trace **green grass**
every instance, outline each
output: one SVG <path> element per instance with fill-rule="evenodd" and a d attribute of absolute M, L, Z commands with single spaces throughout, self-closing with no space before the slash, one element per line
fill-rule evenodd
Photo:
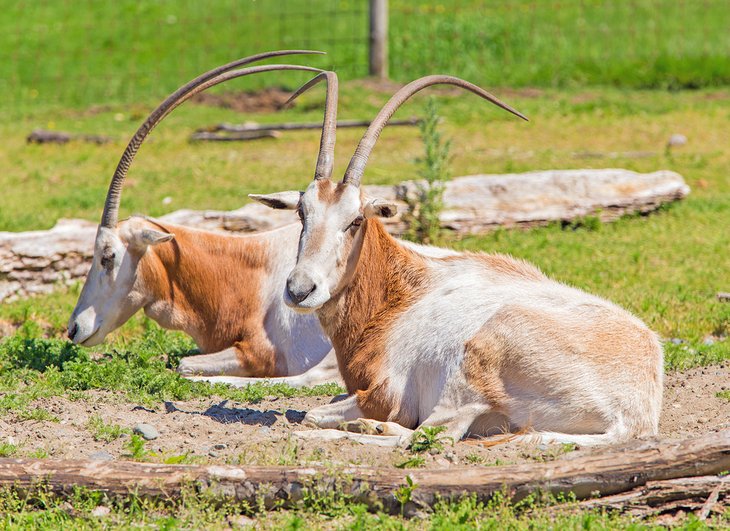
<path fill-rule="evenodd" d="M 474 0 L 453 0 L 436 2 L 391 2 L 391 71 L 398 80 L 406 80 L 436 72 L 453 73 L 491 86 L 580 86 L 601 84 L 637 88 L 691 88 L 727 84 L 730 80 L 730 69 L 726 60 L 730 46 L 730 37 L 726 31 L 730 6 L 722 0 L 703 2 L 677 2 L 670 0 L 637 0 L 629 1 L 593 0 L 581 2 L 528 1 L 500 0 L 489 2 Z"/>
<path fill-rule="evenodd" d="M 144 320 L 141 336 L 129 341 L 122 339 L 112 342 L 98 358 L 92 360 L 89 351 L 78 347 L 65 340 L 38 336 L 38 331 L 28 332 L 29 325 L 0 342 L 0 414 L 12 413 L 20 420 L 58 420 L 45 410 L 33 407 L 33 401 L 42 398 L 91 391 L 120 392 L 127 400 L 152 406 L 166 400 L 184 400 L 217 396 L 246 403 L 259 401 L 268 396 L 314 396 L 338 394 L 341 390 L 337 385 L 329 384 L 300 389 L 281 384 L 270 385 L 264 382 L 239 389 L 220 384 L 212 385 L 200 382 L 193 382 L 180 377 L 174 370 L 180 356 L 192 349 L 192 342 L 181 334 L 166 332 L 150 321 Z M 106 425 L 92 417 L 89 427 L 97 440 L 110 440 L 119 436 L 120 428 Z M 81 394 L 80 398 L 91 398 Z"/>
<path fill-rule="evenodd" d="M 0 442 L 0 457 L 11 457 L 17 453 L 17 447 L 15 444 L 4 442 Z"/>
<path fill-rule="evenodd" d="M 497 93 L 532 118 L 525 124 L 469 95 L 438 98 L 445 136 L 453 139 L 451 166 L 455 175 L 514 172 L 557 168 L 620 167 L 646 172 L 664 168 L 680 172 L 693 190 L 688 198 L 649 216 L 629 217 L 608 225 L 589 219 L 570 227 L 557 225 L 533 230 L 502 230 L 449 243 L 458 249 L 508 252 L 534 263 L 552 277 L 613 300 L 641 317 L 665 339 L 680 338 L 686 343 L 666 345 L 667 369 L 715 363 L 730 358 L 730 342 L 723 338 L 730 334 L 730 304 L 719 302 L 714 295 L 729 288 L 730 262 L 720 259 L 728 250 L 724 227 L 730 226 L 730 153 L 726 148 L 726 133 L 730 120 L 730 90 L 667 93 L 662 91 L 581 90 L 547 90 L 537 94 Z M 131 170 L 122 202 L 122 215 L 138 212 L 154 216 L 181 208 L 234 209 L 247 201 L 246 194 L 296 188 L 302 189 L 310 179 L 320 135 L 317 131 L 286 134 L 283 139 L 237 144 L 189 144 L 185 139 L 195 127 L 220 121 L 239 122 L 250 117 L 228 111 L 189 104 L 172 114 L 141 150 Z M 121 106 L 96 114 L 60 113 L 55 124 L 62 129 L 114 132 L 119 141 L 109 145 L 27 146 L 17 131 L 32 128 L 33 118 L 12 125 L 0 123 L 0 138 L 6 151 L 0 157 L 0 174 L 5 187 L 0 197 L 0 231 L 48 228 L 61 216 L 98 220 L 108 181 L 126 140 L 142 119 L 140 111 Z M 383 133 L 364 178 L 366 184 L 388 184 L 415 176 L 422 146 L 415 128 L 393 128 Z M 35 326 L 35 335 L 61 336 L 80 289 L 76 287 L 58 293 L 2 305 L 0 318 L 16 326 Z M 340 114 L 343 118 L 371 117 L 390 95 L 352 82 L 341 87 Z M 147 325 L 139 315 L 114 335 L 112 346 L 103 348 L 108 372 L 127 361 L 115 348 L 131 349 Z M 305 95 L 298 107 L 285 113 L 255 115 L 256 121 L 321 120 L 321 90 Z M 337 167 L 343 169 L 363 131 L 347 129 L 338 134 Z M 674 132 L 686 133 L 690 143 L 667 156 L 663 150 L 667 139 Z M 400 116 L 421 115 L 427 98 L 417 97 L 400 111 Z M 573 154 L 587 151 L 614 155 L 604 159 L 580 159 Z M 172 334 L 179 353 L 193 347 Z M 638 151 L 655 153 L 642 159 L 621 154 Z M 90 377 L 82 379 L 90 389 L 104 384 Z M 708 347 L 703 341 L 708 334 L 720 339 Z M 185 396 L 187 386 L 170 381 Z M 161 203 L 165 196 L 174 198 L 171 206 Z M 124 122 L 113 120 L 117 112 L 124 113 Z"/>
<path fill-rule="evenodd" d="M 123 436 L 123 434 L 131 434 L 131 431 L 116 424 L 108 424 L 98 415 L 92 415 L 89 419 L 87 426 L 95 441 L 111 442 Z"/>
<path fill-rule="evenodd" d="M 308 64 L 336 69 L 348 80 L 367 75 L 367 2 L 352 0 L 290 0 L 285 3 L 221 0 L 211 3 L 183 0 L 97 2 L 81 0 L 73 2 L 5 2 L 0 13 L 0 49 L 8 51 L 0 65 L 0 89 L 6 96 L 0 105 L 9 113 L 32 112 L 33 107 L 105 105 L 162 96 L 197 74 L 241 56 L 265 50 L 302 47 L 327 50 L 330 54 L 327 58 L 303 58 Z M 730 83 L 730 34 L 726 31 L 730 8 L 726 1 L 678 2 L 673 0 L 591 1 L 525 0 L 442 0 L 438 2 L 395 0 L 390 3 L 390 75 L 401 82 L 434 72 L 455 74 L 489 86 L 570 86 L 605 85 L 638 88 L 704 87 Z M 259 87 L 272 81 L 292 87 L 299 79 L 293 73 L 236 83 L 240 87 Z"/>
<path fill-rule="evenodd" d="M 210 493 L 185 489 L 181 496 L 164 500 L 147 500 L 133 494 L 120 498 L 111 498 L 101 493 L 76 488 L 65 498 L 56 497 L 41 488 L 25 494 L 8 490 L 0 491 L 0 526 L 4 529 L 129 529 L 203 529 L 220 530 L 255 525 L 256 529 L 296 530 L 300 529 L 397 530 L 422 530 L 443 531 L 475 529 L 550 530 L 556 529 L 577 530 L 630 530 L 634 531 L 666 528 L 650 522 L 639 522 L 628 516 L 594 510 L 577 513 L 570 500 L 541 500 L 535 496 L 513 504 L 503 496 L 497 496 L 488 503 L 481 503 L 472 498 L 451 502 L 438 502 L 432 511 L 412 519 L 375 512 L 368 512 L 365 506 L 341 494 L 319 494 L 304 490 L 302 499 L 295 508 L 267 513 L 244 502 L 221 501 Z M 673 529 L 695 531 L 728 526 L 728 518 L 716 517 L 704 523 L 691 515 L 677 522 Z M 558 501 L 564 505 L 559 508 L 553 506 Z"/>

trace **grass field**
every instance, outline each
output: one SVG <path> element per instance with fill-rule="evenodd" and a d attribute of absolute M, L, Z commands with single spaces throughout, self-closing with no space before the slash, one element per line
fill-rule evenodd
<path fill-rule="evenodd" d="M 614 224 L 568 230 L 556 226 L 530 231 L 503 231 L 454 243 L 457 247 L 508 252 L 535 262 L 552 276 L 611 298 L 646 319 L 663 337 L 690 340 L 699 350 L 697 359 L 726 356 L 725 341 L 708 347 L 701 343 L 707 335 L 722 337 L 728 334 L 730 307 L 715 300 L 714 293 L 725 290 L 730 271 L 727 261 L 714 259 L 728 249 L 725 228 L 730 225 L 730 158 L 722 143 L 730 116 L 730 98 L 727 91 L 675 93 L 595 89 L 584 91 L 505 92 L 499 94 L 532 117 L 531 123 L 521 123 L 470 97 L 441 99 L 445 133 L 453 139 L 453 175 L 487 172 L 497 173 L 562 168 L 617 166 L 642 171 L 670 168 L 684 175 L 693 191 L 686 200 L 652 216 L 626 219 Z M 241 121 L 251 118 L 219 109 L 190 105 L 172 115 L 143 147 L 131 171 L 122 204 L 122 213 L 162 214 L 180 208 L 233 209 L 246 202 L 246 194 L 304 186 L 311 175 L 318 142 L 317 132 L 288 133 L 285 138 L 237 145 L 189 144 L 185 139 L 195 127 L 221 121 Z M 60 217 L 98 218 L 108 181 L 125 141 L 143 117 L 145 106 L 119 106 L 91 116 L 70 111 L 58 115 L 54 122 L 59 129 L 112 134 L 119 142 L 102 146 L 74 143 L 66 146 L 26 145 L 17 124 L 0 126 L 4 149 L 0 167 L 6 189 L 0 200 L 0 230 L 48 229 Z M 365 179 L 369 183 L 390 183 L 414 176 L 420 148 L 417 130 L 400 128 L 384 132 Z M 388 94 L 371 90 L 360 83 L 351 83 L 342 91 L 340 117 L 364 118 L 372 115 Z M 307 95 L 299 108 L 285 113 L 254 116 L 261 122 L 288 120 L 319 120 L 321 93 Z M 337 164 L 343 169 L 362 131 L 343 130 L 338 137 Z M 689 144 L 667 157 L 663 147 L 670 134 L 679 131 L 689 136 Z M 682 346 L 670 351 L 671 366 L 689 363 Z M 424 98 L 417 99 L 401 111 L 401 115 L 420 114 Z M 618 153 L 607 159 L 580 159 L 575 152 Z M 55 325 L 62 326 L 71 307 L 70 295 Z M 654 152 L 652 156 L 633 159 L 630 152 Z M 35 121 L 29 118 L 20 129 L 31 129 Z M 2 313 L 15 312 L 14 305 L 6 305 Z M 164 197 L 172 197 L 172 204 L 163 205 Z"/>
<path fill-rule="evenodd" d="M 83 107 L 91 104 L 130 103 L 152 95 L 159 97 L 174 89 L 182 80 L 234 58 L 269 49 L 301 47 L 327 50 L 329 57 L 309 60 L 312 65 L 333 68 L 351 80 L 367 74 L 367 2 L 355 0 L 289 0 L 285 2 L 256 2 L 245 0 L 219 0 L 205 4 L 194 0 L 143 2 L 124 0 L 113 2 L 56 0 L 40 2 L 4 2 L 0 22 L 0 49 L 8 51 L 0 63 L 0 90 L 5 94 L 0 111 L 15 116 L 49 105 Z M 730 82 L 730 32 L 730 7 L 725 0 L 682 1 L 668 0 L 592 0 L 588 1 L 528 0 L 444 0 L 437 2 L 390 1 L 390 73 L 395 80 L 404 81 L 435 72 L 453 73 L 487 86 L 522 86 L 561 87 L 604 85 L 638 88 L 691 88 L 723 85 Z M 277 77 L 278 82 L 291 86 L 289 77 Z M 250 81 L 248 86 L 259 87 L 263 81 Z"/>
<path fill-rule="evenodd" d="M 214 497 L 205 498 L 193 493 L 165 503 L 147 501 L 132 496 L 124 500 L 110 500 L 101 494 L 79 491 L 66 502 L 42 493 L 29 500 L 9 493 L 0 493 L 0 524 L 5 529 L 59 529 L 126 529 L 130 527 L 145 529 L 202 529 L 221 530 L 250 528 L 283 530 L 316 529 L 344 529 L 356 531 L 367 531 L 372 529 L 449 531 L 474 529 L 493 530 L 500 529 L 523 530 L 631 530 L 658 529 L 662 527 L 642 524 L 628 517 L 596 511 L 577 513 L 571 508 L 555 511 L 534 499 L 528 499 L 515 506 L 500 498 L 486 505 L 467 499 L 457 503 L 441 502 L 430 515 L 413 519 L 368 512 L 365 506 L 343 498 L 308 495 L 297 510 L 262 513 L 247 505 L 221 503 Z M 708 524 L 691 517 L 675 529 L 698 530 L 711 528 Z M 714 525 L 721 526 L 724 522 L 718 521 Z"/>

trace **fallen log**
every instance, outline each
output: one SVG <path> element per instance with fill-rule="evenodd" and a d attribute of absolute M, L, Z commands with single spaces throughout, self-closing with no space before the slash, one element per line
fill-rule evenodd
<path fill-rule="evenodd" d="M 65 144 L 73 140 L 79 140 L 90 143 L 101 144 L 112 142 L 109 137 L 99 135 L 79 134 L 73 134 L 59 131 L 35 130 L 30 133 L 26 139 L 27 143 L 34 143 L 41 144 L 48 143 Z"/>
<path fill-rule="evenodd" d="M 638 517 L 655 516 L 682 511 L 686 513 L 696 512 L 701 519 L 707 518 L 711 512 L 719 512 L 724 504 L 730 500 L 730 477 L 713 475 L 711 476 L 689 477 L 657 481 L 649 481 L 644 485 L 626 492 L 602 498 L 591 499 L 580 502 L 578 506 L 585 509 L 592 509 L 596 508 L 618 510 Z"/>
<path fill-rule="evenodd" d="M 690 191 L 681 176 L 669 171 L 641 174 L 625 170 L 560 170 L 507 175 L 479 175 L 455 178 L 447 183 L 444 198 L 445 207 L 440 217 L 442 225 L 458 234 L 484 233 L 497 227 L 526 227 L 544 225 L 553 221 L 570 222 L 585 216 L 596 216 L 606 222 L 628 213 L 652 211 L 664 203 L 684 197 Z M 56 285 L 74 282 L 86 274 L 93 251 L 95 224 L 80 220 L 64 220 L 51 230 L 16 233 L 0 233 L 0 301 L 52 290 Z M 274 229 L 297 221 L 296 215 L 290 211 L 270 209 L 258 203 L 250 203 L 234 211 L 206 211 L 180 210 L 161 217 L 162 221 L 210 230 L 244 232 L 254 232 Z M 383 220 L 388 231 L 395 235 L 403 234 L 406 228 L 401 214 L 407 210 L 406 199 L 418 191 L 418 182 L 406 181 L 394 186 L 365 186 L 364 191 L 369 196 L 392 200 L 400 205 L 399 215 Z"/>
<path fill-rule="evenodd" d="M 243 124 L 235 124 L 223 123 L 198 129 L 195 133 L 208 132 L 229 132 L 234 133 L 243 132 L 266 131 L 282 131 L 303 130 L 322 129 L 322 122 L 292 122 L 276 124 L 260 124 L 253 122 L 248 122 Z M 341 120 L 337 122 L 337 129 L 344 128 L 367 127 L 372 123 L 368 120 Z M 408 119 L 388 121 L 388 127 L 397 126 L 415 126 L 420 123 L 420 119 L 414 117 Z"/>
<path fill-rule="evenodd" d="M 256 131 L 246 131 L 234 132 L 222 134 L 215 132 L 199 131 L 192 134 L 189 141 L 216 141 L 220 142 L 239 141 L 245 141 L 266 138 L 280 138 L 282 134 L 272 130 L 258 130 Z"/>
<path fill-rule="evenodd" d="M 0 487 L 28 490 L 41 485 L 58 494 L 71 493 L 75 487 L 83 487 L 121 497 L 133 492 L 141 496 L 167 499 L 176 497 L 186 488 L 211 491 L 225 499 L 245 500 L 251 503 L 263 499 L 267 507 L 295 505 L 308 491 L 323 494 L 344 494 L 371 507 L 396 512 L 402 510 L 400 499 L 408 476 L 412 485 L 408 503 L 415 507 L 431 506 L 440 499 L 455 499 L 472 494 L 484 502 L 497 493 L 505 492 L 515 501 L 535 492 L 573 493 L 578 500 L 607 497 L 608 503 L 621 509 L 621 499 L 612 496 L 644 487 L 648 493 L 656 482 L 682 479 L 673 483 L 672 489 L 662 488 L 664 493 L 681 491 L 682 485 L 695 485 L 694 492 L 706 492 L 707 477 L 730 469 L 730 429 L 695 438 L 677 441 L 643 441 L 586 455 L 576 455 L 551 462 L 491 467 L 456 467 L 447 469 L 402 471 L 396 469 L 349 466 L 335 470 L 320 466 L 297 468 L 278 466 L 176 465 L 80 460 L 0 459 Z M 695 481 L 686 478 L 706 477 Z"/>
<path fill-rule="evenodd" d="M 459 177 L 445 183 L 444 208 L 440 215 L 442 226 L 460 235 L 485 233 L 499 227 L 529 227 L 542 226 L 556 221 L 569 222 L 594 215 L 603 222 L 610 222 L 626 214 L 651 212 L 663 204 L 684 198 L 690 191 L 680 174 L 668 170 L 644 174 L 618 169 L 599 170 L 558 170 L 500 175 L 478 175 Z M 233 212 L 205 212 L 207 227 L 238 231 L 268 230 L 291 222 L 295 219 L 287 212 L 273 211 L 252 202 Z M 366 195 L 394 201 L 399 207 L 397 216 L 382 220 L 388 231 L 395 235 L 402 235 L 406 229 L 402 214 L 407 211 L 407 199 L 418 193 L 419 181 L 405 181 L 394 186 L 374 185 L 364 186 Z M 175 223 L 187 224 L 184 215 L 177 215 Z M 185 211 L 194 219 L 199 219 L 200 214 L 194 211 Z"/>

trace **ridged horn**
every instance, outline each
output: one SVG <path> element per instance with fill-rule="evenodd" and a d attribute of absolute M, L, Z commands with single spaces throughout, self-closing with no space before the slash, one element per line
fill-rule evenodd
<path fill-rule="evenodd" d="M 300 95 L 323 80 L 326 80 L 327 87 L 324 116 L 319 151 L 314 178 L 315 180 L 324 179 L 329 179 L 333 173 L 334 163 L 334 155 L 336 139 L 338 95 L 338 78 L 335 72 L 329 71 L 325 71 L 316 76 L 294 92 L 286 103 L 288 105 Z"/>
<path fill-rule="evenodd" d="M 219 76 L 238 67 L 262 60 L 285 55 L 320 54 L 325 52 L 303 50 L 281 50 L 258 54 L 243 58 L 218 67 L 197 77 L 179 88 L 169 96 L 153 111 L 139 128 L 130 140 L 116 168 L 109 187 L 101 220 L 101 227 L 114 228 L 118 221 L 118 214 L 123 184 L 130 166 L 139 148 L 152 129 L 168 114 L 181 103 L 193 95 L 209 87 L 229 79 L 256 72 L 244 72 L 240 69 L 238 75 L 220 79 Z M 320 69 L 300 68 L 320 72 Z M 213 79 L 217 82 L 210 84 Z"/>
<path fill-rule="evenodd" d="M 432 75 L 417 79 L 406 85 L 393 95 L 371 123 L 360 141 L 343 177 L 343 182 L 359 186 L 370 155 L 383 129 L 391 117 L 403 103 L 416 93 L 432 85 L 443 84 L 454 85 L 467 90 L 481 97 L 523 119 L 528 120 L 523 114 L 504 103 L 490 93 L 471 83 L 456 77 L 444 75 Z"/>

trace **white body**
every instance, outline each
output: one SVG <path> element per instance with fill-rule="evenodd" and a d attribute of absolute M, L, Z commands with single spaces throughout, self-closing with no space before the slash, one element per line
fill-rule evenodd
<path fill-rule="evenodd" d="M 508 322 L 512 327 L 508 332 L 519 346 L 499 372 L 506 398 L 496 417 L 491 407 L 486 407 L 483 415 L 477 416 L 467 431 L 484 435 L 497 433 L 502 430 L 532 430 L 538 432 L 560 432 L 572 435 L 557 440 L 607 442 L 626 439 L 637 434 L 656 435 L 661 407 L 663 361 L 658 340 L 647 330 L 645 334 L 653 340 L 653 357 L 638 361 L 629 359 L 611 360 L 598 345 L 596 351 L 576 347 L 571 353 L 555 344 L 571 334 L 589 333 L 588 328 L 604 328 L 608 319 L 620 320 L 637 329 L 645 329 L 639 320 L 607 301 L 548 279 L 539 281 L 500 277 L 466 256 L 461 260 L 451 261 L 427 260 L 431 290 L 394 322 L 388 335 L 384 370 L 387 376 L 390 399 L 400 405 L 399 417 L 410 419 L 409 425 L 419 425 L 441 411 L 456 411 L 460 408 L 487 406 L 465 378 L 463 367 L 466 344 L 481 332 L 495 333 Z M 581 434 L 592 434 L 590 438 L 575 437 Z"/>
<path fill-rule="evenodd" d="M 530 438 L 587 445 L 612 443 L 657 433 L 662 394 L 663 356 L 658 338 L 640 320 L 610 302 L 551 280 L 529 264 L 506 256 L 464 252 L 445 256 L 429 255 L 391 239 L 375 216 L 393 215 L 395 206 L 362 197 L 357 186 L 321 180 L 313 182 L 303 195 L 284 193 L 256 198 L 260 201 L 299 209 L 303 223 L 297 265 L 288 278 L 285 300 L 299 312 L 316 312 L 337 353 L 340 369 L 350 395 L 346 400 L 311 410 L 304 421 L 320 428 L 338 428 L 358 419 L 378 433 L 401 436 L 422 425 L 443 425 L 456 440 L 468 434 L 485 436 L 506 432 L 531 433 Z M 323 437 L 341 437 L 324 431 Z"/>

